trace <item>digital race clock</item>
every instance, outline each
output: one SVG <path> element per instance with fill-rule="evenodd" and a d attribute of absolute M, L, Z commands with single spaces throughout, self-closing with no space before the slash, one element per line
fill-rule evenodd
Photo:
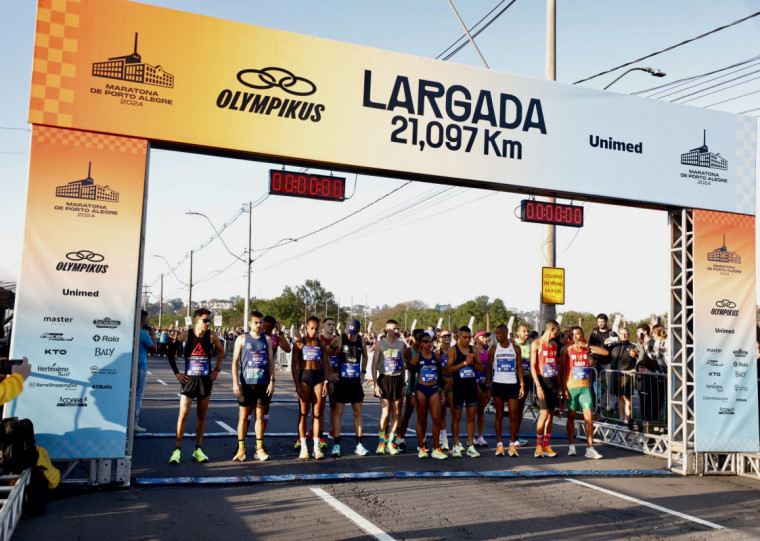
<path fill-rule="evenodd" d="M 290 172 L 279 170 L 270 170 L 269 194 L 281 195 L 337 201 L 343 201 L 345 197 L 345 178 L 324 175 Z"/>
<path fill-rule="evenodd" d="M 534 200 L 522 200 L 521 205 L 521 221 L 529 222 L 578 227 L 582 227 L 584 219 L 583 211 L 583 207 L 579 206 L 546 202 Z"/>

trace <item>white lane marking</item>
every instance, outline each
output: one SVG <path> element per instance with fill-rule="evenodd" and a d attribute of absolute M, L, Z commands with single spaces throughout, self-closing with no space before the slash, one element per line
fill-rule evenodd
<path fill-rule="evenodd" d="M 236 430 L 231 427 L 227 424 L 221 421 L 217 420 L 216 419 L 216 423 L 225 430 L 229 433 L 234 434 L 236 433 Z"/>
<path fill-rule="evenodd" d="M 166 382 L 160 379 L 157 379 L 156 381 L 163 385 L 169 385 Z"/>
<path fill-rule="evenodd" d="M 230 373 L 222 370 L 219 372 L 222 374 L 228 374 Z"/>
<path fill-rule="evenodd" d="M 396 541 L 389 535 L 369 521 L 329 494 L 320 488 L 310 487 L 311 490 L 337 511 L 345 516 L 366 532 L 381 541 Z"/>
<path fill-rule="evenodd" d="M 673 510 L 639 499 L 621 494 L 613 491 L 571 478 L 566 478 L 565 480 L 576 484 L 602 492 L 609 495 L 613 496 L 647 507 L 666 513 L 683 518 L 714 529 L 726 529 L 725 527 L 696 517 Z"/>
<path fill-rule="evenodd" d="M 152 372 L 148 371 L 147 370 L 147 375 L 152 375 Z"/>

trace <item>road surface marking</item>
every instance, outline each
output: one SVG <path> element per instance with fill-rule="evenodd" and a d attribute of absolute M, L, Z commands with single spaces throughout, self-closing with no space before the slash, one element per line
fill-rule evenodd
<path fill-rule="evenodd" d="M 152 375 L 152 372 L 148 371 L 146 371 L 147 373 L 147 375 Z"/>
<path fill-rule="evenodd" d="M 220 370 L 220 373 L 223 374 L 228 374 L 230 373 L 222 370 Z"/>
<path fill-rule="evenodd" d="M 624 495 L 613 491 L 571 478 L 567 478 L 564 480 L 589 488 L 644 506 L 666 513 L 674 515 L 703 525 L 715 529 L 725 529 L 725 527 L 702 519 L 673 510 L 651 503 L 629 496 Z"/>
<path fill-rule="evenodd" d="M 161 384 L 167 386 L 165 385 L 169 385 L 166 382 L 160 379 L 155 380 L 157 381 Z"/>
<path fill-rule="evenodd" d="M 227 424 L 221 421 L 217 420 L 216 419 L 216 423 L 225 430 L 229 433 L 233 433 L 232 434 L 236 433 L 236 430 L 231 427 Z"/>
<path fill-rule="evenodd" d="M 320 488 L 311 487 L 311 490 L 337 511 L 345 516 L 369 534 L 381 541 L 396 541 L 389 535 L 369 521 L 329 494 Z"/>

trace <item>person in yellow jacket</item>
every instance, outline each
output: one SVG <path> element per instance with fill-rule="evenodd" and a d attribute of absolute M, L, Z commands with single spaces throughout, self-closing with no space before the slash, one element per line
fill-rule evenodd
<path fill-rule="evenodd" d="M 17 397 L 23 391 L 23 383 L 29 376 L 31 372 L 31 366 L 25 356 L 21 365 L 12 364 L 12 373 L 4 378 L 0 383 L 0 405 L 4 404 Z M 7 360 L 3 358 L 0 362 Z"/>

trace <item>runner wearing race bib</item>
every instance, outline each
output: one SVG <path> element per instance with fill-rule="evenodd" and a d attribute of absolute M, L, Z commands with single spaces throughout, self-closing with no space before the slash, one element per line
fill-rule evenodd
<path fill-rule="evenodd" d="M 532 382 L 530 365 L 531 359 L 531 342 L 529 338 L 529 328 L 524 324 L 520 324 L 517 329 L 514 345 L 520 349 L 521 360 L 522 368 L 526 385 L 525 392 L 519 400 L 518 415 L 518 426 L 521 426 L 525 409 L 526 402 L 530 394 L 532 402 L 535 398 L 535 393 L 532 392 L 533 386 Z M 528 441 L 518 436 L 518 447 L 527 445 Z"/>
<path fill-rule="evenodd" d="M 419 340 L 420 348 L 410 359 L 410 368 L 414 367 L 418 377 L 416 388 L 417 418 L 416 431 L 419 449 L 418 458 L 422 459 L 427 458 L 432 454 L 433 458 L 444 459 L 449 458 L 439 447 L 439 432 L 434 428 L 438 425 L 441 406 L 440 395 L 438 389 L 441 372 L 441 363 L 439 355 L 432 350 L 432 332 L 423 332 Z M 433 424 L 433 449 L 431 454 L 424 443 L 427 426 L 427 418 L 429 410 Z"/>
<path fill-rule="evenodd" d="M 535 454 L 535 458 L 550 457 L 557 457 L 556 452 L 550 447 L 553 413 L 558 404 L 558 393 L 560 389 L 560 384 L 558 376 L 558 357 L 557 346 L 554 341 L 559 333 L 559 324 L 555 321 L 551 320 L 546 322 L 545 333 L 531 344 L 531 374 L 535 384 L 540 412 L 536 427 L 537 435 L 537 442 Z"/>
<path fill-rule="evenodd" d="M 484 371 L 476 371 L 476 380 L 478 388 L 478 401 L 476 417 L 476 436 L 474 440 L 474 445 L 478 447 L 488 447 L 488 442 L 483 438 L 483 434 L 485 421 L 485 409 L 489 400 L 486 373 L 485 369 L 488 361 L 488 351 L 490 347 L 490 343 L 491 333 L 487 333 L 483 331 L 480 331 L 475 334 L 475 342 L 477 353 Z"/>
<path fill-rule="evenodd" d="M 332 318 L 326 318 L 323 322 L 323 331 L 320 336 L 320 340 L 323 348 L 327 353 L 330 366 L 333 373 L 339 374 L 339 337 L 335 334 L 336 326 L 336 321 Z M 327 390 L 328 400 L 323 402 L 323 409 L 326 404 L 329 404 L 329 413 L 326 418 L 330 420 L 330 437 L 333 437 L 333 417 L 335 409 L 335 404 L 334 393 L 335 387 L 333 383 L 327 383 Z M 320 436 L 320 447 L 323 448 L 327 446 L 324 440 L 323 432 Z M 324 420 L 324 408 L 322 414 Z"/>
<path fill-rule="evenodd" d="M 495 413 L 495 428 L 497 439 L 497 445 L 496 456 L 504 456 L 504 447 L 502 441 L 502 423 L 505 401 L 507 402 L 509 413 L 511 439 L 509 445 L 509 456 L 514 457 L 518 456 L 516 448 L 518 444 L 517 440 L 519 431 L 518 413 L 519 401 L 525 394 L 524 376 L 522 368 L 520 349 L 510 342 L 507 326 L 502 324 L 497 327 L 495 333 L 497 342 L 488 350 L 487 373 L 490 392 L 494 399 Z"/>
<path fill-rule="evenodd" d="M 360 321 L 353 318 L 347 325 L 344 333 L 340 336 L 338 345 L 339 353 L 338 373 L 339 377 L 335 385 L 334 397 L 335 401 L 335 411 L 332 421 L 334 444 L 332 452 L 332 456 L 340 456 L 341 430 L 342 417 L 346 403 L 351 405 L 354 417 L 354 429 L 356 437 L 355 455 L 364 456 L 370 453 L 362 444 L 363 423 L 362 418 L 362 405 L 364 397 L 363 387 L 365 379 L 367 360 L 368 362 L 366 339 L 359 335 Z"/>
<path fill-rule="evenodd" d="M 399 450 L 394 441 L 401 419 L 401 413 L 404 390 L 402 355 L 406 345 L 400 337 L 397 322 L 391 319 L 387 321 L 385 326 L 386 338 L 378 341 L 373 356 L 371 375 L 375 382 L 374 387 L 375 395 L 380 398 L 382 409 L 379 422 L 379 442 L 376 452 L 378 454 L 384 454 L 386 450 L 386 431 L 389 426 L 390 417 L 392 412 L 393 419 L 390 423 L 390 433 L 387 440 L 387 451 L 392 455 L 398 454 Z"/>
<path fill-rule="evenodd" d="M 265 423 L 264 416 L 269 414 L 269 406 L 275 383 L 272 338 L 262 332 L 263 322 L 263 313 L 254 310 L 249 317 L 249 332 L 237 338 L 234 345 L 232 366 L 233 380 L 233 393 L 238 397 L 239 407 L 239 416 L 237 428 L 238 442 L 238 449 L 232 461 L 246 461 L 245 442 L 250 417 L 255 409 L 256 459 L 263 461 L 270 459 L 263 446 Z"/>
<path fill-rule="evenodd" d="M 587 438 L 587 445 L 586 458 L 601 459 L 602 455 L 593 448 L 593 413 L 594 403 L 590 384 L 591 376 L 590 372 L 595 363 L 594 357 L 590 353 L 605 356 L 610 355 L 606 348 L 598 346 L 587 346 L 584 337 L 582 327 L 572 327 L 572 334 L 573 343 L 563 348 L 560 360 L 565 375 L 564 384 L 562 391 L 568 400 L 568 411 L 567 428 L 569 441 L 568 456 L 576 456 L 577 454 L 574 443 L 576 410 L 582 410 Z"/>
<path fill-rule="evenodd" d="M 438 430 L 439 430 L 440 445 L 442 451 L 448 451 L 449 447 L 446 423 L 447 410 L 451 409 L 453 419 L 453 379 L 444 373 L 442 377 L 441 384 L 439 390 L 443 400 L 441 411 Z M 447 329 L 442 329 L 439 336 L 440 346 L 437 350 L 441 363 L 442 373 L 448 365 L 448 352 L 451 346 L 452 336 L 451 332 Z"/>
<path fill-rule="evenodd" d="M 467 456 L 475 458 L 481 456 L 473 445 L 474 441 L 475 424 L 478 401 L 478 390 L 474 372 L 483 370 L 478 356 L 470 344 L 472 335 L 469 327 L 464 326 L 459 329 L 456 344 L 450 348 L 448 355 L 448 365 L 443 373 L 453 376 L 453 401 L 454 411 L 452 417 L 452 430 L 454 445 L 452 456 L 461 459 L 464 448 L 459 442 L 459 428 L 462 415 L 462 409 L 466 407 L 467 423 Z"/>

